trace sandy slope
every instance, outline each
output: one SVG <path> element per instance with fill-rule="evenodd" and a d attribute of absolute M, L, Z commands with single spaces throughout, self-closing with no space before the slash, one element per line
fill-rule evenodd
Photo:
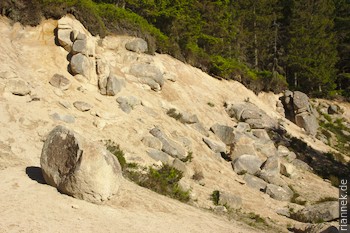
<path fill-rule="evenodd" d="M 122 45 L 128 37 L 107 37 L 100 52 L 108 59 L 114 73 L 123 73 L 131 63 L 138 59 L 151 59 L 166 71 L 177 73 L 178 79 L 175 83 L 167 81 L 161 93 L 155 93 L 132 81 L 133 77 L 125 74 L 126 86 L 118 96 L 132 95 L 148 102 L 148 107 L 138 106 L 128 115 L 120 110 L 114 97 L 106 97 L 99 95 L 96 86 L 80 83 L 67 72 L 67 52 L 62 48 L 55 45 L 53 31 L 57 23 L 52 20 L 46 21 L 36 28 L 24 28 L 18 24 L 11 26 L 5 17 L 0 19 L 0 72 L 9 71 L 30 82 L 34 93 L 40 97 L 40 101 L 29 102 L 31 97 L 18 97 L 4 91 L 6 79 L 0 79 L 0 191 L 0 232 L 192 232 L 262 232 L 252 230 L 249 226 L 215 215 L 211 212 L 180 203 L 147 190 L 125 181 L 118 195 L 103 205 L 95 205 L 60 194 L 54 188 L 36 181 L 38 174 L 39 159 L 45 135 L 57 124 L 64 124 L 92 140 L 110 139 L 120 144 L 129 160 L 144 164 L 150 164 L 154 162 L 146 153 L 146 147 L 139 141 L 156 125 L 160 126 L 169 134 L 173 132 L 191 139 L 194 158 L 189 168 L 203 171 L 205 187 L 191 180 L 191 186 L 198 199 L 195 205 L 208 209 L 214 205 L 208 198 L 214 189 L 223 190 L 242 197 L 244 212 L 253 212 L 273 221 L 284 231 L 286 225 L 292 221 L 276 214 L 276 209 L 285 207 L 287 203 L 274 200 L 267 195 L 253 190 L 242 184 L 240 177 L 232 171 L 231 165 L 215 155 L 203 144 L 201 135 L 188 126 L 181 123 L 166 115 L 165 107 L 172 106 L 198 116 L 200 120 L 207 128 L 216 123 L 233 126 L 238 123 L 229 118 L 223 107 L 225 101 L 240 102 L 247 98 L 273 117 L 280 118 L 275 109 L 275 95 L 257 96 L 237 82 L 219 81 L 202 72 L 167 55 L 148 56 L 126 52 Z M 299 180 L 285 179 L 295 185 L 300 193 L 306 196 L 312 201 L 324 196 L 337 196 L 337 190 L 314 175 L 302 171 Z M 93 123 L 99 119 L 94 114 L 78 112 L 74 107 L 67 109 L 58 104 L 63 100 L 70 103 L 79 100 L 85 101 L 95 106 L 91 112 L 104 112 L 113 116 L 113 120 L 106 120 L 107 126 L 103 129 L 96 128 Z M 55 89 L 48 82 L 54 73 L 60 73 L 72 79 L 72 86 L 61 96 L 55 95 Z M 318 149 L 330 150 L 327 146 L 306 136 L 300 129 L 286 120 L 282 120 L 290 132 L 295 136 L 304 138 Z M 50 114 L 56 113 L 73 115 L 77 121 L 73 124 L 67 124 L 50 119 Z M 78 91 L 77 87 L 84 87 L 86 91 Z M 214 103 L 214 107 L 208 106 L 208 102 Z"/>

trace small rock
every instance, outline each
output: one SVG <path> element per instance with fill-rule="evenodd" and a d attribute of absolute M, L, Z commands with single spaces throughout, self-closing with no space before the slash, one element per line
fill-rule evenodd
<path fill-rule="evenodd" d="M 215 124 L 210 129 L 219 139 L 227 145 L 229 145 L 233 144 L 235 137 L 235 136 L 233 132 L 233 128 L 225 125 Z"/>
<path fill-rule="evenodd" d="M 312 171 L 313 169 L 306 163 L 305 162 L 298 159 L 296 159 L 292 161 L 292 163 L 296 168 L 307 171 Z"/>
<path fill-rule="evenodd" d="M 173 162 L 172 166 L 178 170 L 182 172 L 185 177 L 190 177 L 194 174 L 190 174 L 189 169 L 187 168 L 185 163 L 180 160 L 176 158 Z"/>
<path fill-rule="evenodd" d="M 263 161 L 258 157 L 253 155 L 245 154 L 244 154 L 235 159 L 232 163 L 234 170 L 237 174 L 243 174 L 248 173 L 254 175 L 260 172 L 260 168 L 263 163 Z"/>
<path fill-rule="evenodd" d="M 179 119 L 180 121 L 181 122 L 185 124 L 191 124 L 198 123 L 199 121 L 198 117 L 196 116 L 198 115 L 192 115 L 188 113 L 185 112 L 181 114 L 181 118 Z"/>
<path fill-rule="evenodd" d="M 81 101 L 77 101 L 73 103 L 74 107 L 80 111 L 84 112 L 89 111 L 92 107 L 91 105 L 85 102 Z"/>
<path fill-rule="evenodd" d="M 114 96 L 119 92 L 120 92 L 122 88 L 125 84 L 122 79 L 118 79 L 113 75 L 112 75 L 108 78 L 106 86 L 106 94 L 109 96 Z"/>
<path fill-rule="evenodd" d="M 334 104 L 331 104 L 328 108 L 327 110 L 328 114 L 337 114 L 339 110 L 338 106 Z"/>
<path fill-rule="evenodd" d="M 143 53 L 148 51 L 148 46 L 146 41 L 140 38 L 136 38 L 131 41 L 126 43 L 125 46 L 125 47 L 127 50 L 139 53 Z"/>
<path fill-rule="evenodd" d="M 278 175 L 280 172 L 281 168 L 280 161 L 278 156 L 274 156 L 267 158 L 267 159 L 262 166 L 262 170 L 263 170 L 271 174 L 272 175 Z"/>
<path fill-rule="evenodd" d="M 295 168 L 292 164 L 288 163 L 281 163 L 280 172 L 283 175 L 287 177 L 294 178 L 298 177 L 297 176 L 297 173 Z"/>
<path fill-rule="evenodd" d="M 31 89 L 28 83 L 22 79 L 18 78 L 16 79 L 10 79 L 6 84 L 6 88 L 5 86 L 6 91 L 7 91 L 13 94 L 13 95 L 24 96 L 30 94 L 31 90 Z"/>
<path fill-rule="evenodd" d="M 203 138 L 204 143 L 213 151 L 216 153 L 226 153 L 226 146 L 223 142 L 219 141 L 217 141 L 207 138 Z"/>
<path fill-rule="evenodd" d="M 151 136 L 146 136 L 141 140 L 145 146 L 155 149 L 160 150 L 162 149 L 162 143 L 158 138 Z"/>
<path fill-rule="evenodd" d="M 62 90 L 66 90 L 70 87 L 71 83 L 69 79 L 62 75 L 58 74 L 54 74 L 50 80 L 49 83 L 53 86 Z"/>
<path fill-rule="evenodd" d="M 254 189 L 261 191 L 265 191 L 267 184 L 265 181 L 259 178 L 254 176 L 247 173 L 247 174 L 244 175 L 244 180 L 248 186 Z"/>
<path fill-rule="evenodd" d="M 233 195 L 229 193 L 224 192 L 220 192 L 219 197 L 218 205 L 226 205 L 230 207 L 231 208 L 236 209 L 240 209 L 242 206 L 242 201 L 241 197 Z"/>
<path fill-rule="evenodd" d="M 159 139 L 162 143 L 162 151 L 166 153 L 175 158 L 183 159 L 187 157 L 187 153 L 184 147 L 180 145 L 176 142 L 168 138 L 168 136 L 157 127 L 156 127 L 149 131 L 155 137 Z"/>
<path fill-rule="evenodd" d="M 290 217 L 290 213 L 289 208 L 284 208 L 276 210 L 276 213 L 279 215 L 284 216 L 289 218 Z"/>
<path fill-rule="evenodd" d="M 290 152 L 288 148 L 282 145 L 279 145 L 277 151 L 278 151 L 278 155 L 282 157 L 283 157 L 287 156 Z"/>
<path fill-rule="evenodd" d="M 251 128 L 249 124 L 244 122 L 239 122 L 236 127 L 235 130 L 239 132 L 243 132 L 241 133 L 247 132 L 251 130 Z"/>
<path fill-rule="evenodd" d="M 191 124 L 190 126 L 198 132 L 205 136 L 205 137 L 209 137 L 209 133 L 207 129 L 204 127 L 202 123 L 198 122 L 198 123 Z"/>
<path fill-rule="evenodd" d="M 164 164 L 172 164 L 174 159 L 166 153 L 163 152 L 159 150 L 153 149 L 148 149 L 147 152 L 148 155 L 153 159 L 157 161 L 161 161 Z"/>
<path fill-rule="evenodd" d="M 99 129 L 99 130 L 103 130 L 107 124 L 108 123 L 104 120 L 99 119 L 95 119 L 95 122 L 94 120 L 93 125 Z"/>
<path fill-rule="evenodd" d="M 293 195 L 293 191 L 291 190 L 287 187 L 282 188 L 282 187 L 272 184 L 268 184 L 266 190 L 266 194 L 268 194 L 271 198 L 282 201 L 290 201 Z"/>

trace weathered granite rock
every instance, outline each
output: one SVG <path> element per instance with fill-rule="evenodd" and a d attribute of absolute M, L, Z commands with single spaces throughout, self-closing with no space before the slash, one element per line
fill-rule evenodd
<path fill-rule="evenodd" d="M 209 133 L 207 129 L 206 129 L 202 123 L 198 122 L 198 123 L 191 124 L 190 126 L 198 132 L 205 136 L 205 137 L 209 137 Z"/>
<path fill-rule="evenodd" d="M 162 146 L 162 142 L 157 138 L 152 136 L 146 136 L 141 140 L 145 146 L 149 147 L 154 149 L 161 150 Z"/>
<path fill-rule="evenodd" d="M 338 201 L 328 201 L 330 202 L 326 202 L 309 206 L 308 206 L 294 214 L 291 215 L 292 218 L 299 221 L 304 222 L 314 223 L 321 222 L 325 222 L 337 219 L 339 218 L 339 205 Z"/>
<path fill-rule="evenodd" d="M 222 142 L 213 140 L 208 138 L 203 138 L 203 142 L 213 151 L 216 153 L 226 153 L 226 145 L 223 143 Z"/>
<path fill-rule="evenodd" d="M 168 154 L 156 149 L 148 149 L 147 152 L 148 155 L 153 159 L 157 161 L 161 161 L 164 164 L 169 164 L 169 165 L 173 163 L 174 160 L 175 159 L 168 155 Z"/>
<path fill-rule="evenodd" d="M 70 66 L 71 70 L 74 75 L 79 74 L 84 75 L 86 78 L 89 74 L 90 70 L 90 63 L 88 57 L 87 57 L 80 53 L 73 55 L 70 62 Z"/>
<path fill-rule="evenodd" d="M 136 63 L 131 66 L 129 72 L 130 74 L 135 76 L 135 77 L 139 78 L 140 82 L 149 85 L 153 90 L 157 90 L 159 86 L 160 90 L 164 84 L 164 81 L 163 74 L 160 69 L 156 66 L 151 64 L 143 63 Z"/>
<path fill-rule="evenodd" d="M 238 174 L 243 174 L 248 173 L 254 175 L 259 173 L 260 172 L 260 168 L 263 163 L 263 161 L 258 157 L 253 155 L 245 154 L 244 154 L 235 159 L 232 163 L 234 171 Z"/>
<path fill-rule="evenodd" d="M 73 104 L 75 108 L 79 110 L 80 111 L 84 112 L 89 111 L 92 107 L 93 106 L 85 102 L 81 101 L 75 101 Z"/>
<path fill-rule="evenodd" d="M 159 139 L 162 143 L 162 151 L 166 153 L 175 158 L 183 159 L 186 158 L 187 154 L 187 153 L 184 147 L 180 145 L 176 142 L 168 138 L 168 136 L 158 128 L 156 127 L 155 126 L 150 132 L 153 136 Z"/>
<path fill-rule="evenodd" d="M 225 125 L 215 124 L 210 129 L 219 139 L 227 145 L 231 145 L 234 141 L 235 137 L 233 128 Z"/>
<path fill-rule="evenodd" d="M 127 50 L 139 53 L 144 53 L 148 51 L 148 45 L 146 41 L 140 38 L 136 38 L 131 41 L 126 43 L 125 46 L 125 47 Z"/>
<path fill-rule="evenodd" d="M 267 184 L 265 181 L 255 176 L 251 175 L 247 173 L 247 174 L 244 175 L 244 180 L 248 186 L 254 189 L 261 191 L 265 191 Z"/>
<path fill-rule="evenodd" d="M 108 199 L 117 192 L 121 182 L 121 168 L 117 159 L 101 145 L 97 143 L 88 142 L 76 133 L 62 126 L 56 126 L 49 134 L 45 142 L 43 147 L 40 161 L 43 174 L 45 181 L 50 185 L 55 187 L 61 192 L 77 198 L 97 203 Z"/>
<path fill-rule="evenodd" d="M 226 205 L 233 209 L 240 209 L 242 206 L 242 200 L 239 196 L 233 195 L 229 193 L 225 192 L 220 192 L 219 195 L 219 199 L 218 204 L 223 206 Z"/>
<path fill-rule="evenodd" d="M 290 201 L 293 195 L 293 191 L 289 189 L 291 188 L 286 187 L 282 187 L 272 184 L 268 184 L 266 190 L 266 194 L 268 194 L 271 198 L 282 201 Z"/>
<path fill-rule="evenodd" d="M 31 93 L 31 89 L 28 83 L 22 79 L 18 78 L 16 79 L 10 79 L 6 84 L 5 90 L 13 94 L 14 95 L 23 96 L 27 95 Z"/>
<path fill-rule="evenodd" d="M 58 74 L 54 74 L 50 80 L 49 83 L 53 86 L 62 90 L 66 90 L 70 87 L 71 83 L 69 79 L 62 75 Z"/>

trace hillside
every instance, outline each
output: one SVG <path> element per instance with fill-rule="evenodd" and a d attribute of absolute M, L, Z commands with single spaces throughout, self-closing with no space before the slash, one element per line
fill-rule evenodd
<path fill-rule="evenodd" d="M 99 76 L 95 73 L 72 76 L 69 52 L 59 45 L 57 28 L 60 23 L 56 20 L 45 20 L 37 27 L 23 26 L 4 17 L 0 18 L 0 124 L 0 187 L 2 191 L 0 195 L 0 232 L 114 232 L 118 230 L 126 232 L 288 232 L 287 227 L 305 228 L 306 224 L 301 223 L 277 213 L 283 210 L 302 209 L 303 205 L 284 200 L 276 200 L 266 193 L 249 187 L 245 174 L 240 175 L 233 170 L 231 162 L 225 160 L 221 155 L 240 156 L 239 145 L 243 151 L 251 145 L 258 158 L 266 160 L 272 154 L 280 155 L 283 148 L 269 139 L 263 142 L 262 138 L 246 136 L 259 131 L 254 129 L 239 132 L 240 120 L 229 116 L 231 104 L 252 104 L 280 127 L 284 128 L 288 135 L 307 143 L 310 151 L 319 151 L 320 155 L 335 150 L 323 142 L 309 135 L 302 129 L 284 117 L 276 108 L 280 95 L 269 93 L 255 94 L 236 81 L 217 80 L 200 70 L 164 54 L 150 55 L 125 49 L 127 43 L 135 39 L 131 37 L 110 35 L 102 39 L 92 36 L 81 24 L 70 16 L 66 16 L 61 22 L 61 29 L 68 25 L 83 34 L 93 45 L 94 50 L 86 59 L 104 59 L 110 70 L 122 84 L 121 90 L 114 96 L 101 95 L 98 86 Z M 156 127 L 188 152 L 192 152 L 193 160 L 185 164 L 184 184 L 191 187 L 191 202 L 185 204 L 153 192 L 124 179 L 117 194 L 107 201 L 97 205 L 59 193 L 56 189 L 46 184 L 41 175 L 40 156 L 47 134 L 57 125 L 64 125 L 91 141 L 110 140 L 118 144 L 125 154 L 126 160 L 144 166 L 161 166 L 161 162 L 148 154 L 152 149 L 143 142 L 144 138 L 152 136 L 149 132 Z M 278 164 L 290 164 L 292 171 L 289 177 L 278 172 L 277 178 L 284 188 L 291 187 L 309 206 L 324 198 L 338 198 L 338 190 L 331 183 L 312 172 L 309 166 L 301 161 L 298 153 L 298 163 L 290 162 L 280 156 Z M 240 201 L 236 210 L 227 213 L 216 207 L 210 197 L 215 190 L 237 197 Z M 142 79 L 147 71 L 141 69 L 141 78 L 132 70 L 137 64 L 151 65 L 161 72 L 164 81 L 162 85 Z M 243 139 L 235 141 L 234 146 L 221 143 L 219 135 L 209 130 L 215 124 L 231 127 L 237 139 L 241 133 Z M 49 82 L 55 74 L 63 75 L 72 83 L 64 90 L 55 87 Z M 11 83 L 21 79 L 26 83 L 24 89 L 30 90 L 23 96 L 11 92 Z M 197 119 L 182 122 L 171 117 L 169 111 Z M 207 137 L 226 151 L 212 151 L 204 141 Z M 90 104 L 89 111 L 79 111 L 74 105 L 77 100 Z M 349 103 L 340 103 L 345 121 L 349 123 Z M 204 178 L 197 180 L 192 178 L 195 173 L 201 173 Z M 342 169 L 348 169 L 345 163 L 336 164 Z M 290 156 L 294 144 L 285 152 Z M 122 101 L 129 101 L 126 108 Z M 345 162 L 349 161 L 349 157 L 344 155 Z M 87 68 L 95 71 L 95 65 Z M 135 102 L 130 103 L 130 95 Z M 310 163 L 314 170 L 319 170 Z M 264 219 L 259 223 L 258 218 Z M 170 160 L 175 160 L 167 155 Z"/>

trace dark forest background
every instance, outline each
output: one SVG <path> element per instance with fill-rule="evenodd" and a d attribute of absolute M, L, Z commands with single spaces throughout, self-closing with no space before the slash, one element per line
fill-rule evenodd
<path fill-rule="evenodd" d="M 25 24 L 37 25 L 43 17 L 50 18 L 58 18 L 67 13 L 73 14 L 94 34 L 103 37 L 109 33 L 126 34 L 141 37 L 148 41 L 151 54 L 155 52 L 170 54 L 176 58 L 195 66 L 218 78 L 238 80 L 256 92 L 263 91 L 279 92 L 285 89 L 300 90 L 312 96 L 329 98 L 342 96 L 349 99 L 350 95 L 350 0 L 199 0 L 52 0 L 1 0 L 0 5 L 0 13 Z"/>

